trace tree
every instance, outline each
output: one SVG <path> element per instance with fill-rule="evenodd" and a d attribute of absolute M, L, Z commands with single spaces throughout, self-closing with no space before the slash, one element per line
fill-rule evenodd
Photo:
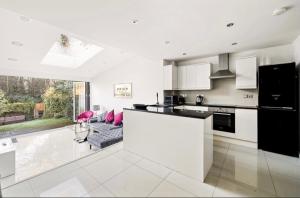
<path fill-rule="evenodd" d="M 5 112 L 5 108 L 8 102 L 6 98 L 5 99 L 5 94 L 4 93 L 0 88 L 0 115 L 1 115 Z"/>
<path fill-rule="evenodd" d="M 54 83 L 54 86 L 49 87 L 42 96 L 43 101 L 45 105 L 45 117 L 70 117 L 71 119 L 73 109 L 72 96 L 72 83 L 67 81 L 58 81 Z"/>
<path fill-rule="evenodd" d="M 27 118 L 30 119 L 29 113 L 33 114 L 33 109 L 36 103 L 44 102 L 46 107 L 46 116 L 49 117 L 57 116 L 72 117 L 73 111 L 73 83 L 70 81 L 46 79 L 34 78 L 29 77 L 9 76 L 0 76 L 0 91 L 2 88 L 0 101 L 1 103 L 0 111 L 5 115 L 10 114 L 15 112 L 28 114 Z"/>

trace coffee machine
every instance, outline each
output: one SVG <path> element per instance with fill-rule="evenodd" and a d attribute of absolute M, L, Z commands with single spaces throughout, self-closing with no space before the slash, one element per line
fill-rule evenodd
<path fill-rule="evenodd" d="M 204 96 L 202 95 L 197 95 L 196 98 L 196 105 L 202 105 L 202 104 L 204 100 Z"/>

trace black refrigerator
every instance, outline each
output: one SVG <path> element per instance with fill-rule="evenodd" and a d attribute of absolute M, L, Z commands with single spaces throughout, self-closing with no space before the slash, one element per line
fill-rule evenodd
<path fill-rule="evenodd" d="M 295 157 L 299 157 L 299 146 L 298 105 L 298 77 L 295 63 L 287 63 L 287 64 L 260 66 L 258 74 L 259 78 L 259 97 L 258 120 L 258 148 L 263 150 L 281 154 Z"/>

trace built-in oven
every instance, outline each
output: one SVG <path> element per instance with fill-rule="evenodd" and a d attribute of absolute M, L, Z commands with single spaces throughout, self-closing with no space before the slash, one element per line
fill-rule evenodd
<path fill-rule="evenodd" d="M 234 108 L 230 108 L 210 107 L 209 110 L 213 112 L 213 129 L 219 131 L 227 132 L 231 133 L 235 133 L 235 110 Z"/>

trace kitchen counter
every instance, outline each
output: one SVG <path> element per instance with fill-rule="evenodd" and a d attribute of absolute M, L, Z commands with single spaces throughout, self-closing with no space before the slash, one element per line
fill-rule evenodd
<path fill-rule="evenodd" d="M 174 116 L 187 117 L 192 118 L 205 119 L 213 114 L 212 112 L 204 111 L 185 110 L 176 109 L 172 108 L 162 108 L 152 107 L 148 107 L 147 110 L 142 110 L 136 109 L 126 108 L 123 110 L 138 111 L 150 113 L 153 113 L 169 115 Z"/>
<path fill-rule="evenodd" d="M 219 104 L 207 104 L 197 105 L 194 103 L 186 103 L 183 105 L 189 106 L 199 106 L 214 107 L 232 108 L 247 109 L 256 109 L 259 107 L 255 106 L 249 106 L 235 105 Z M 181 106 L 182 106 L 182 105 L 178 105 Z"/>
<path fill-rule="evenodd" d="M 124 150 L 132 152 L 184 174 L 202 182 L 204 182 L 205 178 L 213 163 L 213 142 L 212 119 L 212 113 L 208 112 L 193 111 L 187 110 L 180 110 L 169 108 L 148 107 L 148 110 L 124 109 L 123 121 L 124 125 L 123 130 L 124 135 L 123 140 Z"/>

